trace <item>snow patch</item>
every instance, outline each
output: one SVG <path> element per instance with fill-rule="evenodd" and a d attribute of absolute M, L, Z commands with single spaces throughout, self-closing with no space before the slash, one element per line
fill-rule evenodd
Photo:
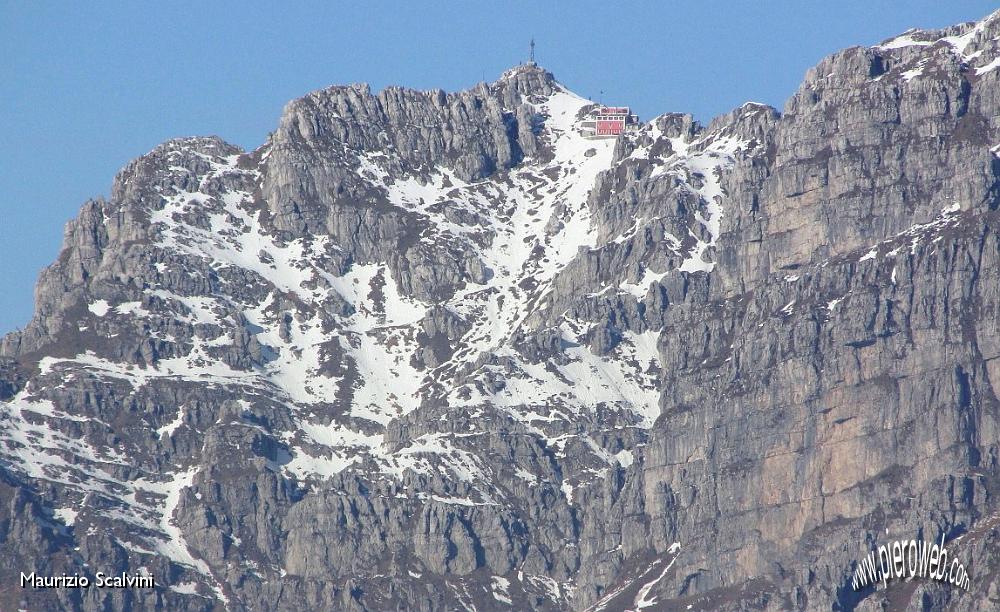
<path fill-rule="evenodd" d="M 495 600 L 507 605 L 512 605 L 512 601 L 509 593 L 510 581 L 504 577 L 498 576 L 492 576 L 492 594 Z"/>
<path fill-rule="evenodd" d="M 107 314 L 110 309 L 109 303 L 105 300 L 101 299 L 94 302 L 88 305 L 88 310 L 95 315 L 99 317 L 103 317 Z"/>
<path fill-rule="evenodd" d="M 634 457 L 633 452 L 627 449 L 624 449 L 615 454 L 614 456 L 616 460 L 623 468 L 627 468 L 631 466 L 634 461 Z"/>
<path fill-rule="evenodd" d="M 160 428 L 156 429 L 157 434 L 160 439 L 171 437 L 178 427 L 183 423 L 184 415 L 183 407 L 179 407 L 173 420 Z"/>
<path fill-rule="evenodd" d="M 73 526 L 78 515 L 78 511 L 71 508 L 64 507 L 62 508 L 57 508 L 53 513 L 55 517 L 67 526 Z"/>

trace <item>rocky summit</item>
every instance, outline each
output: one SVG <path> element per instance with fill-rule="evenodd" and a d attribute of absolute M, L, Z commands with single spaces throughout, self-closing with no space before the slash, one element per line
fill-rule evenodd
<path fill-rule="evenodd" d="M 704 126 L 685 114 L 664 114 L 611 138 L 590 137 L 580 125 L 597 107 L 530 62 L 462 93 L 336 85 L 289 103 L 268 142 L 250 153 L 212 137 L 169 140 L 119 172 L 109 198 L 90 200 L 67 226 L 61 254 L 38 279 L 34 319 L 0 344 L 0 610 L 772 610 L 991 609 L 1000 599 L 1000 12 L 982 20 L 938 31 L 911 31 L 873 47 L 838 51 L 810 70 L 782 111 L 750 102 Z M 968 588 L 920 578 L 854 588 L 858 564 L 882 543 L 910 539 L 940 542 L 968 569 Z M 97 586 L 98 573 L 122 580 L 123 589 Z M 60 588 L 38 582 L 63 576 Z"/>

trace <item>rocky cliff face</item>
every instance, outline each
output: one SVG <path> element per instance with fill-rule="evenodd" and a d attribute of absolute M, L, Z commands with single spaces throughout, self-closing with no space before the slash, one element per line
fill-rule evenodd
<path fill-rule="evenodd" d="M 873 609 L 883 605 L 976 610 L 999 603 L 997 550 L 1000 357 L 1000 216 L 1000 15 L 941 32 L 912 31 L 876 47 L 838 52 L 813 69 L 783 111 L 749 103 L 703 127 L 685 115 L 665 114 L 614 140 L 585 139 L 577 124 L 591 106 L 534 65 L 515 67 L 496 82 L 456 94 L 336 86 L 291 102 L 268 143 L 248 154 L 213 137 L 169 141 L 121 170 L 109 200 L 91 200 L 68 226 L 61 256 L 39 278 L 33 322 L 0 342 L 0 601 L 1 609 L 553 609 Z M 886 540 L 943 537 L 971 572 L 971 591 L 919 581 L 855 593 L 850 583 L 856 562 Z M 22 571 L 42 574 L 153 573 L 157 590 L 13 589 Z"/>

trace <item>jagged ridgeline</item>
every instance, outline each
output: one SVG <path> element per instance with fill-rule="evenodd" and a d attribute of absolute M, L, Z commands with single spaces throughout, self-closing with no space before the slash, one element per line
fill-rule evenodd
<path fill-rule="evenodd" d="M 214 137 L 168 141 L 120 171 L 109 199 L 88 201 L 67 228 L 60 257 L 39 277 L 33 321 L 0 345 L 0 609 L 393 610 L 849 609 L 892 603 L 977 611 L 1000 603 L 997 506 L 1000 268 L 997 206 L 1000 201 L 1000 15 L 941 31 L 912 31 L 876 47 L 842 50 L 813 68 L 782 111 L 751 102 L 703 127 L 687 115 L 668 114 L 634 125 L 617 138 L 593 138 L 580 126 L 597 108 L 531 63 L 459 94 L 337 85 L 288 103 L 273 136 L 249 154 Z M 850 586 L 854 567 L 885 536 L 947 541 L 972 576 L 969 592 L 927 580 L 856 593 Z M 156 589 L 35 589 L 18 587 L 21 571 L 40 575 L 153 574 Z"/>

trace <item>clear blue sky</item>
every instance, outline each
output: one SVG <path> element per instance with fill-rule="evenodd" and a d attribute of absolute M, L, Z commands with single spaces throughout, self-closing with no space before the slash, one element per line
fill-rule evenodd
<path fill-rule="evenodd" d="M 33 285 L 39 270 L 57 257 L 64 224 L 88 197 L 108 193 L 113 175 L 128 161 L 173 136 L 216 134 L 249 150 L 262 143 L 288 100 L 329 84 L 366 81 L 376 89 L 390 84 L 455 91 L 495 77 L 526 57 L 529 38 L 537 39 L 537 60 L 577 93 L 631 106 L 645 118 L 667 111 L 691 112 L 702 122 L 751 99 L 781 107 L 808 68 L 826 55 L 849 45 L 871 45 L 911 27 L 938 27 L 980 18 L 997 8 L 993 2 L 967 0 L 856 1 L 824 2 L 805 0 L 626 2 L 477 2 L 284 2 L 280 3 L 152 2 L 0 2 L 0 334 L 24 325 L 31 318 Z"/>

